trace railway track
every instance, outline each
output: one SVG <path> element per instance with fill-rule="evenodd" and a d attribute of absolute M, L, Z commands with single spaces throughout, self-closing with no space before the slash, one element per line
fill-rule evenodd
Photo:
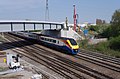
<path fill-rule="evenodd" d="M 117 64 L 117 66 L 109 63 L 110 62 L 101 61 L 96 58 L 95 58 L 90 55 L 77 54 L 79 55 L 75 56 L 76 58 L 84 60 L 88 62 L 90 62 L 97 65 L 104 67 L 117 72 L 120 72 L 120 68 Z"/>
<path fill-rule="evenodd" d="M 117 58 L 108 56 L 98 53 L 88 51 L 81 49 L 81 54 L 88 56 L 88 55 L 94 58 L 104 61 L 112 63 L 118 65 L 120 65 L 120 58 Z"/>
<path fill-rule="evenodd" d="M 24 53 L 26 53 L 31 50 L 32 51 L 36 52 L 34 53 L 32 53 L 31 56 L 36 56 L 34 57 L 38 58 L 43 61 L 47 63 L 47 64 L 49 63 L 48 67 L 50 64 L 55 72 L 55 70 L 57 70 L 56 72 L 60 74 L 62 75 L 64 74 L 62 73 L 66 74 L 69 73 L 77 77 L 78 78 L 84 79 L 84 76 L 83 78 L 80 74 L 79 76 L 80 72 L 81 72 L 93 77 L 97 79 L 112 79 L 114 78 L 110 77 L 109 76 L 102 73 L 98 71 L 96 71 L 88 67 L 82 65 L 78 63 L 72 61 L 68 59 L 60 57 L 57 55 L 57 56 L 51 52 L 51 53 L 50 55 L 50 51 L 47 51 L 43 49 L 42 48 L 40 50 L 39 46 L 37 45 L 32 46 L 32 44 L 30 47 L 26 48 L 22 48 L 27 51 Z M 13 46 L 16 46 L 20 47 L 20 44 L 18 45 L 19 44 L 15 45 L 13 43 Z M 68 78 L 68 74 L 67 76 L 64 77 L 67 78 L 69 79 L 72 78 L 72 76 L 71 78 L 69 74 L 69 78 Z M 41 50 L 42 49 L 43 50 L 45 51 L 41 51 L 45 53 L 40 53 Z M 65 70 L 63 71 L 65 72 L 61 71 L 61 74 L 60 71 L 61 70 Z M 13 38 L 12 39 L 8 37 L 9 39 L 13 40 Z M 71 71 L 72 69 L 76 72 Z M 52 61 L 47 61 L 50 60 Z M 68 66 L 66 67 L 63 66 Z M 60 69 L 59 71 L 58 68 Z M 12 37 L 14 36 L 10 36 Z M 16 38 L 15 36 L 14 38 Z M 29 50 L 27 49 L 29 48 Z M 22 52 L 24 52 L 23 50 Z M 43 58 L 44 60 L 42 60 Z M 46 60 L 44 59 L 48 59 Z M 14 40 L 15 42 L 15 39 Z"/>
<path fill-rule="evenodd" d="M 28 51 L 27 52 L 20 49 L 17 49 L 18 50 L 14 49 L 12 51 L 16 52 L 17 53 L 27 57 L 30 59 L 47 67 L 48 68 L 63 76 L 63 77 L 65 77 L 66 79 L 72 79 L 72 77 L 70 75 L 68 75 L 59 69 L 60 68 L 55 66 L 55 65 L 51 64 L 52 63 L 46 62 L 44 59 L 38 58 L 37 56 L 34 55 L 34 54 L 30 54 L 30 53 L 28 53 Z M 7 46 L 3 46 L 4 47 L 7 48 L 7 47 L 11 47 L 10 45 L 7 45 Z M 41 60 L 43 60 L 41 61 Z M 45 62 L 43 63 L 43 62 Z M 48 64 L 50 64 L 48 65 Z M 13 47 L 13 46 L 12 47 Z M 29 54 L 29 55 L 28 54 Z M 56 78 L 55 79 L 56 79 Z"/>
<path fill-rule="evenodd" d="M 44 53 L 47 51 L 40 51 L 42 50 L 37 51 L 34 47 L 34 50 L 32 49 L 34 46 L 30 48 L 31 47 L 26 46 L 28 47 L 23 47 L 21 48 L 25 50 L 24 51 L 22 50 L 17 49 L 17 51 L 14 51 L 18 53 L 23 52 L 28 54 L 31 56 L 28 56 L 24 54 L 22 54 L 37 62 L 40 60 L 40 61 L 43 60 L 41 61 L 47 64 L 44 64 L 40 62 L 39 63 L 44 65 L 54 71 L 58 73 L 64 77 L 68 79 L 73 79 L 72 75 L 70 74 L 75 74 L 73 75 L 77 77 L 73 77 L 75 78 L 86 79 L 80 75 L 81 74 L 76 73 L 73 71 L 72 71 L 65 66 L 60 64 L 56 61 L 56 64 L 54 59 L 54 63 L 49 59 L 46 57 L 46 59 L 44 55 L 44 58 L 42 54 L 40 54 L 40 52 L 44 52 Z M 15 47 L 19 47 L 24 46 L 22 44 L 24 43 L 22 42 L 21 44 L 18 43 L 17 45 L 16 43 L 14 44 L 11 45 Z M 9 38 L 11 40 L 13 40 L 13 38 L 6 37 Z M 8 47 L 9 49 L 9 46 L 5 46 Z M 36 58 L 31 58 L 34 57 Z M 31 52 L 32 50 L 32 54 Z M 19 51 L 21 52 L 18 52 Z"/>
<path fill-rule="evenodd" d="M 25 48 L 19 48 L 11 50 L 13 51 L 27 57 L 32 60 L 43 65 L 52 70 L 56 72 L 57 73 L 58 73 L 64 77 L 68 79 L 72 79 L 73 78 L 69 75 L 68 75 L 59 69 L 59 66 L 58 68 L 52 64 L 46 61 L 41 58 L 36 57 L 38 56 L 37 54 L 37 56 L 32 53 L 30 53 L 30 50 L 28 51 L 25 50 Z M 5 44 L 7 45 L 3 45 L 2 48 L 8 48 L 8 49 L 12 47 L 12 48 L 16 47 L 16 44 L 14 45 L 15 44 L 11 45 Z M 19 44 L 20 45 L 23 43 Z M 17 46 L 18 46 L 18 45 L 17 44 Z M 33 50 L 32 49 L 32 51 L 33 51 Z M 42 61 L 41 62 L 41 60 L 42 60 Z"/>
<path fill-rule="evenodd" d="M 117 72 L 120 72 L 120 59 L 118 58 L 116 58 L 108 56 L 101 54 L 88 51 L 84 50 L 81 50 L 80 54 L 77 54 L 79 55 L 75 57 L 82 59 L 83 59 L 87 61 L 89 61 L 93 63 L 107 68 L 113 70 Z"/>
<path fill-rule="evenodd" d="M 38 54 L 42 55 L 44 58 L 51 60 L 52 62 L 54 62 L 54 63 L 58 63 L 58 64 L 61 63 L 63 65 L 67 66 L 67 69 L 69 67 L 76 70 L 79 72 L 79 71 L 88 75 L 92 76 L 93 77 L 98 79 L 106 79 L 107 77 L 108 79 L 113 79 L 110 77 L 104 74 L 101 73 L 100 72 L 95 71 L 89 68 L 82 65 L 81 65 L 75 62 L 73 62 L 70 60 L 69 59 L 65 59 L 66 58 L 60 57 L 60 56 L 57 56 L 55 54 L 54 55 L 49 54 L 50 52 L 46 54 L 49 54 L 49 56 L 46 56 L 43 53 L 40 54 L 40 53 L 37 53 L 37 56 Z M 40 50 L 38 48 L 35 49 Z M 54 61 L 56 60 L 57 62 Z M 34 47 L 32 47 L 34 49 Z M 102 75 L 102 78 L 101 75 Z M 60 62 L 58 63 L 58 62 Z M 44 52 L 45 53 L 45 52 Z M 55 59 L 55 60 L 54 60 Z M 57 59 L 57 60 L 56 59 Z M 62 62 L 61 62 L 62 61 Z M 64 61 L 64 62 L 63 61 Z"/>

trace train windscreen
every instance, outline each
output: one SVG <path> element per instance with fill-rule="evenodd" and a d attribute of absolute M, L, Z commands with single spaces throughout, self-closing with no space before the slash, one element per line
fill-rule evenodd
<path fill-rule="evenodd" d="M 76 41 L 73 39 L 69 39 L 69 41 L 70 41 L 72 45 L 77 45 Z"/>

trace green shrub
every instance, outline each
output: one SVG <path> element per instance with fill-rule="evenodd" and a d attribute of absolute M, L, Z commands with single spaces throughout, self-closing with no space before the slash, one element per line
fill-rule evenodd
<path fill-rule="evenodd" d="M 120 51 L 120 35 L 117 37 L 111 38 L 109 41 L 109 46 L 111 49 L 118 50 Z"/>
<path fill-rule="evenodd" d="M 120 36 L 112 38 L 108 41 L 106 42 L 101 42 L 97 44 L 93 45 L 88 45 L 88 40 L 84 40 L 79 42 L 80 48 L 81 48 L 92 51 L 105 54 L 111 56 L 115 57 L 120 58 Z M 114 49 L 114 50 L 113 51 L 113 49 Z"/>
<path fill-rule="evenodd" d="M 88 40 L 86 39 L 79 42 L 80 49 L 81 48 L 86 48 L 86 47 L 88 44 Z"/>
<path fill-rule="evenodd" d="M 108 42 L 103 42 L 99 43 L 95 45 L 95 49 L 98 51 L 103 51 L 108 50 Z"/>
<path fill-rule="evenodd" d="M 105 54 L 111 56 L 115 57 L 120 58 L 120 51 L 115 51 L 117 50 L 110 49 L 109 44 L 109 42 L 102 42 L 95 45 L 89 45 L 85 43 L 87 42 L 83 41 L 82 44 L 83 42 L 83 46 L 81 43 L 81 48 L 85 48 L 84 49 L 96 52 Z"/>

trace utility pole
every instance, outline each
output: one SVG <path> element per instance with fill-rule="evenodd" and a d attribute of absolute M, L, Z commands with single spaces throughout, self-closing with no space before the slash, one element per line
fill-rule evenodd
<path fill-rule="evenodd" d="M 66 21 L 65 22 L 67 31 L 68 29 L 69 31 L 68 22 L 68 18 L 66 16 Z"/>
<path fill-rule="evenodd" d="M 46 6 L 45 17 L 45 21 L 49 21 L 49 9 L 48 4 L 48 0 L 46 0 Z"/>

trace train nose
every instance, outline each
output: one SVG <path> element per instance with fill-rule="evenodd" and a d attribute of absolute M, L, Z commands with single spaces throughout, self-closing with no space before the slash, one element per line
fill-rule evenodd
<path fill-rule="evenodd" d="M 78 49 L 73 49 L 73 54 L 76 54 L 80 51 Z"/>
<path fill-rule="evenodd" d="M 78 49 L 73 49 L 74 52 L 78 52 Z"/>

